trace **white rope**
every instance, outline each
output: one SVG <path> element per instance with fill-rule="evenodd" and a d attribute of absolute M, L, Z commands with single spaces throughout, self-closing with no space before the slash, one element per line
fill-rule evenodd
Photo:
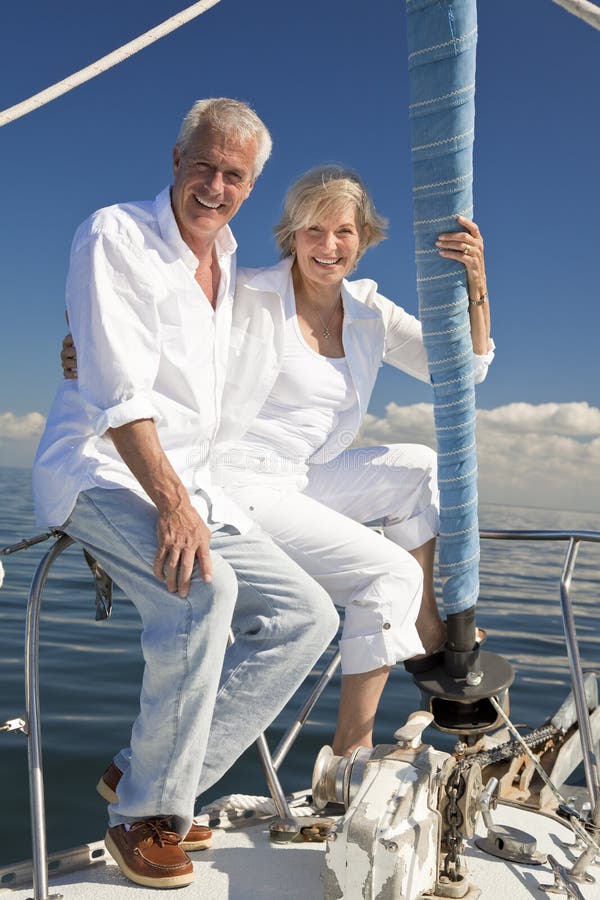
<path fill-rule="evenodd" d="M 270 797 L 239 794 L 232 794 L 213 801 L 201 809 L 201 816 L 212 816 L 216 813 L 223 815 L 230 820 L 240 817 L 251 810 L 257 817 L 277 815 L 277 809 L 273 801 Z M 315 807 L 308 805 L 302 805 L 297 801 L 291 801 L 290 806 L 296 816 L 311 816 L 315 814 Z"/>
<path fill-rule="evenodd" d="M 200 0 L 181 12 L 171 17 L 157 26 L 86 67 L 25 100 L 0 112 L 0 127 L 13 121 L 46 104 L 130 57 L 141 50 L 205 12 L 221 0 Z"/>
<path fill-rule="evenodd" d="M 251 810 L 258 814 L 264 813 L 268 815 L 276 813 L 276 808 L 271 798 L 263 796 L 256 796 L 240 794 L 231 794 L 213 801 L 204 808 L 202 812 L 213 811 L 241 812 Z"/>
<path fill-rule="evenodd" d="M 1 561 L 0 562 L 0 587 L 1 589 L 4 580 L 5 574 L 3 565 Z"/>
<path fill-rule="evenodd" d="M 592 26 L 600 30 L 600 7 L 589 0 L 554 0 L 552 1 L 574 15 L 582 19 Z"/>

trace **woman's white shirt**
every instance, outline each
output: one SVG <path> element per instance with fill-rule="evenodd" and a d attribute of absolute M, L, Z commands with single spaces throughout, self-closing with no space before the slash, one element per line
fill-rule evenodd
<path fill-rule="evenodd" d="M 242 439 L 230 445 L 229 461 L 235 469 L 258 470 L 276 475 L 303 476 L 307 469 L 307 462 L 314 453 L 320 449 L 334 430 L 348 428 L 355 417 L 358 400 L 346 358 L 334 358 L 323 356 L 310 347 L 302 334 L 296 313 L 293 285 L 290 279 L 284 300 L 285 322 L 284 348 L 280 371 L 266 400 L 253 423 Z"/>
<path fill-rule="evenodd" d="M 288 257 L 269 269 L 239 269 L 234 303 L 230 349 L 220 428 L 217 435 L 217 455 L 224 452 L 250 430 L 269 398 L 283 366 L 286 341 L 286 298 L 290 293 L 292 259 Z M 421 327 L 418 320 L 392 301 L 377 292 L 377 284 L 367 278 L 356 281 L 344 281 L 342 287 L 344 317 L 342 338 L 346 360 L 357 400 L 348 410 L 348 414 L 334 423 L 325 441 L 312 456 L 311 462 L 326 462 L 335 457 L 353 442 L 366 412 L 379 368 L 384 361 L 418 379 L 429 382 L 430 378 Z M 484 356 L 473 355 L 474 378 L 476 383 L 483 381 L 494 355 L 493 342 L 490 351 Z M 318 400 L 318 391 L 308 396 L 310 404 Z M 297 397 L 296 406 L 305 404 Z"/>

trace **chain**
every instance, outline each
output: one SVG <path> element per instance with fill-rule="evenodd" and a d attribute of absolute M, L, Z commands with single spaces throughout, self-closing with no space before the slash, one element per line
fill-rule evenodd
<path fill-rule="evenodd" d="M 464 757 L 465 746 L 459 742 L 454 753 L 458 761 L 450 774 L 445 786 L 448 802 L 444 811 L 444 816 L 447 828 L 444 838 L 447 848 L 442 874 L 451 881 L 455 882 L 459 880 L 463 866 L 461 858 L 464 842 L 464 836 L 462 831 L 463 817 L 458 803 L 466 790 L 466 780 L 469 770 L 474 764 L 478 764 L 482 770 L 487 766 L 518 757 L 524 753 L 520 741 L 510 740 L 495 747 Z M 550 724 L 534 731 L 522 740 L 531 748 L 546 743 L 558 735 L 557 729 Z"/>
<path fill-rule="evenodd" d="M 445 811 L 445 818 L 448 826 L 448 830 L 445 836 L 445 841 L 448 849 L 444 861 L 443 874 L 451 881 L 459 881 L 462 865 L 460 854 L 463 848 L 463 836 L 461 830 L 463 822 L 463 817 L 457 802 L 464 795 L 465 785 L 463 774 L 472 763 L 471 760 L 462 760 L 453 769 L 445 787 L 448 801 Z"/>
<path fill-rule="evenodd" d="M 510 759 L 517 758 L 523 754 L 521 743 L 516 740 L 509 740 L 504 743 L 485 751 L 481 751 L 468 758 L 470 762 L 478 762 L 482 769 L 489 765 L 504 761 Z M 554 726 L 550 724 L 531 732 L 532 733 L 521 739 L 529 748 L 533 748 L 545 743 L 557 736 L 558 732 Z"/>
<path fill-rule="evenodd" d="M 466 747 L 461 741 L 457 743 L 454 755 L 457 761 L 445 785 L 448 802 L 444 811 L 444 816 L 447 827 L 444 839 L 447 849 L 443 867 L 443 875 L 454 883 L 460 879 L 463 867 L 460 855 L 464 846 L 463 817 L 458 803 L 464 793 L 469 769 L 476 763 L 483 769 L 490 765 L 520 757 L 523 753 L 544 744 L 548 746 L 561 733 L 550 723 L 517 740 L 509 740 L 492 748 L 465 756 Z M 570 816 L 570 823 L 574 832 L 591 847 L 600 850 L 595 840 L 574 817 Z M 545 781 L 550 781 L 544 771 Z M 527 752 L 528 756 L 532 757 L 531 753 Z"/>

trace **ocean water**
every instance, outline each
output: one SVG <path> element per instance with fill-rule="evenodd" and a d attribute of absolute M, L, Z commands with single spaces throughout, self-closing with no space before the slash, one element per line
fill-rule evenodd
<path fill-rule="evenodd" d="M 102 838 L 106 824 L 105 805 L 93 788 L 115 751 L 128 743 L 129 729 L 138 709 L 142 665 L 137 612 L 118 591 L 111 621 L 95 623 L 94 587 L 80 550 L 71 547 L 54 565 L 44 593 L 40 646 L 41 698 L 48 843 L 51 852 Z M 488 630 L 487 650 L 505 655 L 516 668 L 516 679 L 511 692 L 511 715 L 514 722 L 537 726 L 553 713 L 569 691 L 569 677 L 559 603 L 559 582 L 566 544 L 482 541 L 481 592 L 477 623 Z M 23 659 L 25 611 L 29 586 L 35 567 L 49 546 L 49 542 L 3 559 L 7 577 L 0 594 L 0 722 L 24 714 Z M 30 846 L 26 742 L 21 733 L 0 734 L 0 767 L 3 789 L 0 866 L 31 857 Z M 572 589 L 581 652 L 585 667 L 600 667 L 600 545 L 584 544 L 580 549 Z M 336 714 L 339 683 L 337 678 L 314 711 L 308 726 L 286 760 L 280 773 L 286 790 L 308 787 L 314 758 L 320 747 L 331 739 Z M 33 519 L 28 470 L 0 468 L 0 548 L 40 532 Z M 479 525 L 484 529 L 579 529 L 600 531 L 600 515 L 497 506 L 482 506 Z M 409 713 L 419 707 L 419 695 L 411 679 L 401 666 L 390 676 L 376 724 L 376 742 L 387 743 Z M 253 747 L 204 799 L 237 792 L 263 795 L 267 793 L 257 752 Z M 315 675 L 267 733 L 270 745 L 274 747 L 316 679 Z M 448 749 L 453 739 L 429 731 L 427 738 Z"/>

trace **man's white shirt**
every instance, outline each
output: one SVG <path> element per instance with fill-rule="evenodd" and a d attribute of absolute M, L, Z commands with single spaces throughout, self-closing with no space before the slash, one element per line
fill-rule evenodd
<path fill-rule="evenodd" d="M 236 243 L 228 226 L 222 229 L 214 246 L 221 274 L 215 311 L 194 278 L 199 262 L 181 236 L 171 208 L 168 186 L 152 201 L 114 205 L 92 215 L 77 230 L 72 245 L 67 290 L 69 322 L 78 354 L 78 381 L 64 381 L 56 395 L 37 454 L 33 475 L 36 516 L 40 524 L 59 526 L 66 522 L 80 492 L 97 486 L 109 489 L 125 488 L 145 496 L 141 486 L 120 457 L 106 431 L 139 419 L 154 419 L 162 449 L 189 493 L 192 503 L 210 527 L 224 522 L 246 532 L 252 522 L 210 479 L 210 452 L 219 424 L 229 344 L 236 271 Z"/>

